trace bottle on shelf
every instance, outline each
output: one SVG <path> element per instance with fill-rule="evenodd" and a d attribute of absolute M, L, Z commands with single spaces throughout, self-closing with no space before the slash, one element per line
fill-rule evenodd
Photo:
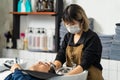
<path fill-rule="evenodd" d="M 8 41 L 7 46 L 10 50 L 11 49 L 13 45 L 12 40 L 12 38 L 9 38 L 9 43 Z"/>
<path fill-rule="evenodd" d="M 31 0 L 31 4 L 32 12 L 36 12 L 36 0 Z"/>
<path fill-rule="evenodd" d="M 31 5 L 31 1 L 30 0 L 26 0 L 25 4 L 26 12 L 32 12 Z"/>
<path fill-rule="evenodd" d="M 48 40 L 47 45 L 48 51 L 54 51 L 55 49 L 54 40 L 54 36 L 52 31 L 51 29 L 47 35 L 47 42 Z M 48 31 L 47 30 L 47 32 L 48 32 Z"/>
<path fill-rule="evenodd" d="M 10 48 L 8 46 L 8 44 L 10 40 L 10 37 L 12 40 L 12 33 L 10 29 L 9 31 L 5 32 L 4 35 L 6 39 L 6 44 L 5 42 L 6 48 Z"/>
<path fill-rule="evenodd" d="M 41 11 L 46 11 L 47 9 L 47 0 L 42 0 L 42 6 Z"/>
<path fill-rule="evenodd" d="M 48 5 L 47 11 L 53 12 L 54 10 L 54 0 L 48 0 L 48 2 L 47 7 Z"/>
<path fill-rule="evenodd" d="M 40 49 L 44 51 L 47 51 L 47 38 L 46 29 L 44 28 L 40 29 L 42 30 L 40 38 Z"/>
<path fill-rule="evenodd" d="M 17 12 L 21 12 L 21 5 L 23 1 L 24 0 L 19 0 L 17 6 Z"/>
<path fill-rule="evenodd" d="M 38 46 L 37 42 L 38 42 L 39 35 L 38 37 L 38 32 L 37 28 L 34 28 L 33 41 L 33 49 L 36 50 L 38 49 L 37 44 Z"/>
<path fill-rule="evenodd" d="M 35 34 L 36 38 L 36 42 L 35 40 L 36 44 L 35 48 L 36 46 L 36 50 L 40 51 L 40 40 L 41 36 L 40 38 L 41 33 L 40 28 L 37 28 L 36 35 Z"/>
<path fill-rule="evenodd" d="M 39 12 L 43 10 L 42 0 L 38 0 L 37 3 L 36 9 L 38 9 L 35 11 Z"/>
<path fill-rule="evenodd" d="M 22 0 L 21 7 L 21 12 L 26 12 L 25 4 L 26 0 Z"/>
<path fill-rule="evenodd" d="M 29 50 L 33 48 L 33 28 L 29 27 L 31 28 L 28 28 L 29 32 L 28 30 L 28 48 Z"/>
<path fill-rule="evenodd" d="M 26 50 L 28 49 L 28 38 L 27 34 L 28 34 L 26 29 L 25 34 L 25 35 L 23 43 L 23 49 Z"/>
<path fill-rule="evenodd" d="M 31 29 L 33 30 L 33 34 L 32 41 L 32 50 L 35 50 L 36 48 L 36 28 Z"/>

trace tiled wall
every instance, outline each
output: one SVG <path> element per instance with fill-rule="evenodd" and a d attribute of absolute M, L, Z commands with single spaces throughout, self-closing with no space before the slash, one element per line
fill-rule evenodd
<path fill-rule="evenodd" d="M 120 61 L 110 60 L 104 59 L 103 58 L 101 62 L 103 66 L 103 75 L 105 80 L 120 80 L 120 67 L 119 69 L 120 65 Z"/>

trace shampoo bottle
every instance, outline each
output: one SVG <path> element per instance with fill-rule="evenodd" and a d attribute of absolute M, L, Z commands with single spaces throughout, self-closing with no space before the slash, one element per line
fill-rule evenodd
<path fill-rule="evenodd" d="M 40 37 L 41 31 L 40 33 L 40 28 L 37 28 L 36 35 L 35 34 L 36 38 L 36 42 L 35 40 L 36 44 L 36 50 L 40 51 Z"/>
<path fill-rule="evenodd" d="M 28 48 L 30 51 L 33 47 L 33 29 L 31 28 L 29 28 L 28 37 Z"/>
<path fill-rule="evenodd" d="M 17 12 L 21 12 L 21 5 L 23 1 L 24 0 L 19 0 L 17 6 Z"/>
<path fill-rule="evenodd" d="M 25 5 L 25 0 L 23 0 L 21 4 L 21 12 L 26 12 Z"/>
<path fill-rule="evenodd" d="M 40 49 L 43 51 L 47 51 L 47 36 L 46 32 L 44 28 L 42 28 L 41 36 L 40 41 Z"/>
<path fill-rule="evenodd" d="M 31 6 L 32 12 L 35 12 L 36 10 L 36 0 L 31 0 Z"/>
<path fill-rule="evenodd" d="M 52 30 L 47 34 L 47 42 L 48 40 L 47 45 L 48 51 L 54 51 L 54 36 Z"/>
<path fill-rule="evenodd" d="M 26 0 L 25 6 L 26 8 L 26 12 L 31 12 L 32 11 L 31 6 L 31 1 L 30 0 Z"/>

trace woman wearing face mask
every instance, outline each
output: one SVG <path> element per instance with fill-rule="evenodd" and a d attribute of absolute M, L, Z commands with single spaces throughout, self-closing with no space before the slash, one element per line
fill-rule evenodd
<path fill-rule="evenodd" d="M 50 71 L 52 69 L 56 69 L 56 70 L 62 67 L 62 66 L 66 61 L 66 66 L 71 67 L 75 66 L 74 67 L 74 69 L 68 72 L 66 75 L 71 75 L 80 73 L 84 71 L 84 70 L 88 70 L 88 75 L 87 80 L 103 80 L 102 75 L 102 67 L 100 63 L 101 59 L 102 47 L 100 40 L 97 34 L 89 29 L 89 21 L 87 17 L 83 8 L 78 5 L 74 4 L 70 4 L 72 5 L 67 6 L 63 13 L 63 19 L 62 19 L 68 31 L 68 32 L 65 36 L 59 51 L 58 52 L 58 53 L 55 60 L 52 64 L 52 68 L 50 68 L 51 64 L 45 65 L 45 64 L 41 66 L 45 68 L 38 67 L 40 68 L 36 68 L 36 65 L 31 68 L 32 70 L 36 70 L 41 71 L 48 70 L 44 72 L 46 72 Z M 18 67 L 16 66 L 14 66 L 12 70 L 13 70 Z M 43 70 L 40 70 L 41 69 Z"/>
<path fill-rule="evenodd" d="M 66 66 L 70 67 L 74 66 L 74 64 L 76 65 L 74 69 L 67 73 L 67 75 L 77 74 L 83 72 L 84 70 L 88 70 L 88 76 L 87 80 L 103 80 L 102 75 L 102 67 L 100 63 L 101 59 L 102 47 L 100 40 L 97 34 L 89 29 L 89 21 L 87 17 L 83 8 L 78 5 L 74 4 L 70 4 L 72 5 L 67 6 L 63 13 L 63 20 L 64 24 L 66 27 L 68 31 L 68 32 L 65 36 L 59 51 L 54 62 L 56 69 L 60 68 L 62 65 L 63 64 L 66 62 Z"/>

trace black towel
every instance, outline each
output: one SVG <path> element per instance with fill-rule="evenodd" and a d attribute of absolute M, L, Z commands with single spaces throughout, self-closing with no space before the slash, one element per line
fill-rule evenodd
<path fill-rule="evenodd" d="M 32 76 L 36 78 L 42 79 L 46 79 L 57 76 L 61 76 L 62 75 L 51 73 L 42 72 L 36 71 L 26 70 L 22 70 L 22 71 L 27 73 Z"/>

